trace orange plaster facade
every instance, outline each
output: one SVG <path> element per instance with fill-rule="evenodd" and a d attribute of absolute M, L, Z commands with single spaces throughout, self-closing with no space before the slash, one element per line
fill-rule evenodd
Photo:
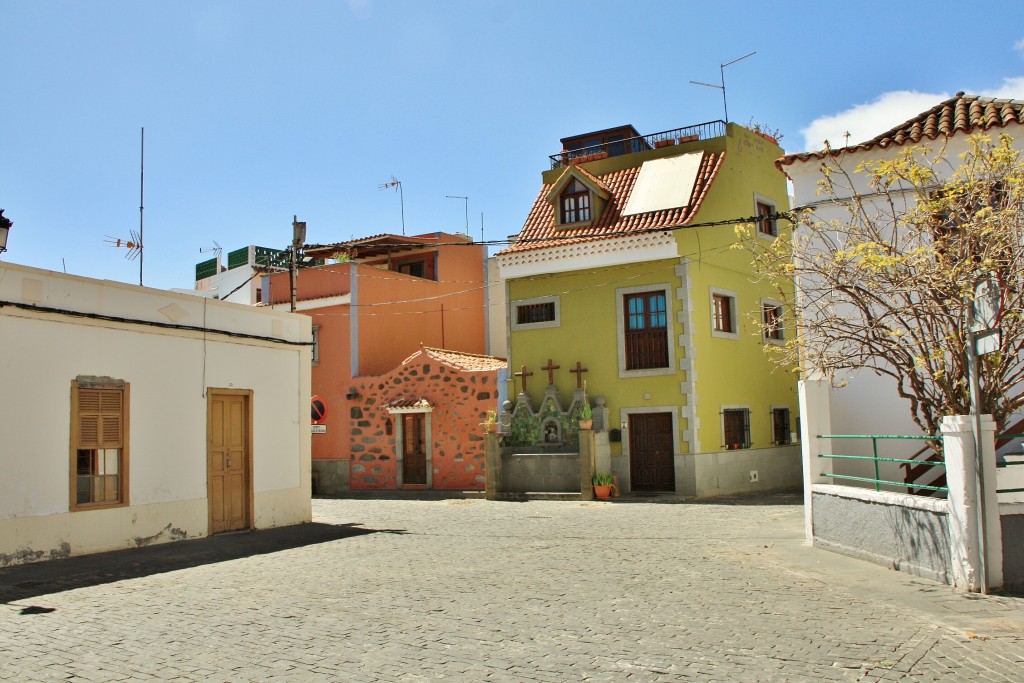
<path fill-rule="evenodd" d="M 357 487 L 395 488 L 394 478 L 367 479 L 364 471 L 355 472 L 358 459 L 366 455 L 361 439 L 369 438 L 361 419 L 352 416 L 364 406 L 369 385 L 363 379 L 386 375 L 423 346 L 480 354 L 486 352 L 486 250 L 463 235 L 435 233 L 408 238 L 388 235 L 336 246 L 338 252 L 351 253 L 351 261 L 299 270 L 296 311 L 311 316 L 318 345 L 312 372 L 312 391 L 323 399 L 327 408 L 324 433 L 312 434 L 314 485 L 318 493 L 335 493 Z M 285 272 L 265 276 L 262 295 L 269 306 L 288 308 L 290 297 L 289 275 Z M 481 420 L 473 416 L 473 425 Z"/>

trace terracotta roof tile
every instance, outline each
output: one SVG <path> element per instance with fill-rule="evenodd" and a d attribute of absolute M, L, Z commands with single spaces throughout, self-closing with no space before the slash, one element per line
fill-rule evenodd
<path fill-rule="evenodd" d="M 399 397 L 385 404 L 385 409 L 422 408 L 433 408 L 432 404 L 425 398 L 413 398 Z"/>
<path fill-rule="evenodd" d="M 914 144 L 960 133 L 969 133 L 1003 127 L 1013 124 L 1024 124 L 1024 100 L 997 99 L 966 95 L 959 91 L 955 96 L 903 123 L 863 143 L 842 148 L 835 148 L 829 151 L 808 152 L 786 155 L 777 160 L 776 165 L 780 167 L 799 161 L 804 161 L 855 150 L 866 151 L 878 147 L 885 148 L 891 145 L 901 146 L 910 143 Z"/>
<path fill-rule="evenodd" d="M 458 351 L 428 347 L 422 347 L 421 349 L 404 360 L 402 364 L 408 364 L 422 353 L 432 359 L 463 371 L 494 371 L 507 367 L 507 360 L 491 356 L 474 354 Z"/>
<path fill-rule="evenodd" d="M 577 167 L 572 168 L 606 187 L 611 196 L 601 215 L 593 222 L 584 227 L 560 226 L 555 224 L 555 206 L 546 200 L 554 184 L 545 184 L 540 190 L 517 241 L 498 254 L 507 254 L 619 237 L 637 232 L 682 226 L 690 222 L 698 211 L 712 182 L 721 167 L 726 152 L 704 154 L 697 173 L 690 206 L 626 216 L 621 215 L 640 171 L 640 166 L 618 170 L 599 176 L 594 176 L 584 169 Z"/>

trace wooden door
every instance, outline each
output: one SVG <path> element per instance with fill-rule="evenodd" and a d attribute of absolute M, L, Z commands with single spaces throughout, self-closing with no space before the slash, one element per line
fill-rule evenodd
<path fill-rule="evenodd" d="M 667 413 L 629 414 L 629 438 L 630 482 L 632 491 L 675 491 L 674 462 L 674 453 L 672 429 L 672 414 Z"/>
<path fill-rule="evenodd" d="M 403 414 L 403 484 L 427 485 L 426 468 L 425 427 L 425 416 L 421 413 Z"/>
<path fill-rule="evenodd" d="M 250 397 L 249 392 L 208 390 L 208 478 L 209 534 L 249 528 L 251 511 L 251 446 Z"/>

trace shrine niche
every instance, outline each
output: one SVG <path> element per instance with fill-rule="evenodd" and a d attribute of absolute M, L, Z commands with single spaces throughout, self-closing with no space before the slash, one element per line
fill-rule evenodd
<path fill-rule="evenodd" d="M 550 359 L 540 369 L 548 373 L 548 384 L 539 407 L 535 409 L 527 390 L 528 379 L 536 374 L 523 366 L 513 375 L 520 380 L 521 389 L 514 402 L 505 401 L 501 418 L 503 446 L 516 448 L 533 447 L 542 452 L 577 452 L 579 445 L 579 421 L 585 394 L 582 384 L 582 375 L 588 370 L 577 361 L 575 368 L 568 370 L 576 375 L 577 386 L 570 397 L 567 408 L 559 395 L 559 390 L 554 384 L 554 371 L 561 368 Z M 599 419 L 595 410 L 595 429 L 603 429 L 607 419 Z M 603 398 L 595 398 L 597 409 L 603 408 L 604 402 Z"/>

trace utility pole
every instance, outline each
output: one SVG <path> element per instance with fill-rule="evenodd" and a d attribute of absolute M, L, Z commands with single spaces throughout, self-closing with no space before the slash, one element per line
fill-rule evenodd
<path fill-rule="evenodd" d="M 290 250 L 290 312 L 296 312 L 297 287 L 298 273 L 297 271 L 298 253 L 304 244 L 306 236 L 306 222 L 301 222 L 297 221 L 297 215 L 293 215 L 293 238 Z"/>

